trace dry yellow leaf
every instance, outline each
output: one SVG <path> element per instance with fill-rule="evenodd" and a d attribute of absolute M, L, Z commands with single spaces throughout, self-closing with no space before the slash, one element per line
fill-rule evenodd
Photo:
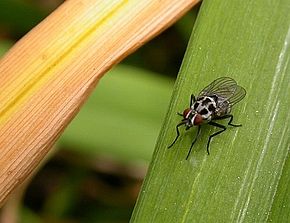
<path fill-rule="evenodd" d="M 144 1 L 136 0 L 68 0 L 17 43 L 5 56 L 0 62 L 0 161 L 0 205 L 4 202 L 8 194 L 17 186 L 24 181 L 40 162 L 91 92 L 100 78 L 108 69 L 175 21 L 195 4 L 198 0 L 148 0 Z"/>

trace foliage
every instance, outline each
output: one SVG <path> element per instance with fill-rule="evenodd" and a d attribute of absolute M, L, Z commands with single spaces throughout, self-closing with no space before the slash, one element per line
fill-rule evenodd
<path fill-rule="evenodd" d="M 76 118 L 65 132 L 57 145 L 58 149 L 34 178 L 24 193 L 22 200 L 21 196 L 11 199 L 12 208 L 8 202 L 7 207 L 2 210 L 0 217 L 1 219 L 8 215 L 11 223 L 13 218 L 19 218 L 19 222 L 66 221 L 72 220 L 83 222 L 127 222 L 132 210 L 143 177 L 167 108 L 173 85 L 173 78 L 168 77 L 176 75 L 191 28 L 194 15 L 189 13 L 173 27 L 124 61 L 125 64 L 117 66 L 101 80 L 96 90 Z M 4 54 L 14 42 L 40 21 L 47 12 L 42 10 L 31 2 L 19 0 L 15 1 L 0 1 L 0 55 Z"/>
<path fill-rule="evenodd" d="M 115 68 L 101 80 L 98 87 L 84 107 L 63 134 L 60 140 L 60 146 L 79 151 L 80 147 L 84 152 L 94 155 L 100 154 L 113 156 L 117 159 L 129 162 L 135 161 L 139 159 L 149 161 L 152 153 L 152 149 L 154 146 L 168 103 L 173 84 L 173 80 L 170 78 L 132 67 L 132 66 L 119 65 Z"/>
<path fill-rule="evenodd" d="M 142 189 L 132 217 L 131 222 L 263 222 L 267 221 L 282 222 L 289 220 L 290 207 L 289 200 L 289 154 L 290 115 L 288 110 L 290 94 L 290 68 L 289 64 L 290 52 L 290 26 L 289 1 L 284 0 L 267 2 L 259 0 L 257 1 L 203 1 L 180 72 L 174 91 L 169 111 L 159 137 L 151 166 Z M 190 93 L 197 93 L 210 82 L 220 76 L 230 76 L 237 80 L 239 84 L 247 89 L 247 96 L 242 102 L 235 106 L 233 113 L 235 123 L 243 123 L 243 128 L 230 128 L 224 133 L 214 138 L 211 144 L 211 153 L 209 157 L 205 150 L 208 136 L 217 130 L 212 127 L 204 126 L 201 134 L 188 161 L 184 160 L 194 134 L 194 130 L 186 132 L 182 130 L 182 136 L 170 151 L 166 148 L 176 136 L 175 125 L 180 121 L 180 117 L 175 115 L 177 111 L 181 111 L 188 106 Z"/>

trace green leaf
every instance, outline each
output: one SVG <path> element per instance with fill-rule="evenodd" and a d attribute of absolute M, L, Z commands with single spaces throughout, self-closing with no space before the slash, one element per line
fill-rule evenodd
<path fill-rule="evenodd" d="M 289 202 L 289 185 L 290 179 L 289 168 L 290 102 L 290 2 L 286 0 L 274 1 L 257 0 L 257 1 L 243 0 L 232 1 L 204 0 L 200 10 L 174 91 L 169 111 L 159 137 L 151 164 L 130 222 L 263 222 L 267 221 L 282 222 L 289 218 L 290 209 Z M 180 117 L 176 115 L 177 111 L 182 112 L 189 104 L 189 99 L 191 92 L 197 94 L 200 90 L 212 81 L 220 76 L 228 76 L 233 78 L 247 90 L 247 97 L 233 108 L 234 123 L 243 124 L 240 128 L 229 127 L 226 131 L 212 140 L 211 145 L 211 155 L 206 154 L 206 144 L 209 136 L 218 130 L 211 126 L 202 126 L 201 133 L 188 160 L 184 160 L 197 129 L 181 130 L 181 136 L 174 146 L 168 151 L 167 147 L 176 136 L 175 125 L 180 121 Z"/>

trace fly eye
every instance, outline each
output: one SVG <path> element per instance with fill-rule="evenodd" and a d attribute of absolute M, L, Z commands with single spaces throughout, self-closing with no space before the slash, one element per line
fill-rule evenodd
<path fill-rule="evenodd" d="M 201 125 L 203 123 L 203 119 L 201 115 L 199 114 L 197 114 L 194 119 L 194 125 Z"/>
<path fill-rule="evenodd" d="M 190 110 L 192 109 L 188 108 L 184 110 L 183 113 L 183 117 L 186 118 L 187 118 L 188 114 L 192 111 Z"/>

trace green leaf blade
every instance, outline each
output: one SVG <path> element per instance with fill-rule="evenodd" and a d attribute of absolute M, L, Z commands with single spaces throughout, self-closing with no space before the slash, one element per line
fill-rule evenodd
<path fill-rule="evenodd" d="M 290 56 L 290 3 L 285 0 L 271 2 L 259 1 L 204 1 L 199 14 L 183 63 L 175 88 L 169 112 L 159 137 L 151 166 L 131 220 L 135 222 L 262 222 L 272 219 L 279 219 L 279 207 L 277 203 L 281 192 L 285 194 L 285 187 L 278 184 L 283 183 L 285 165 L 288 161 L 290 127 L 290 116 L 288 110 L 290 103 L 290 68 L 289 64 Z M 185 158 L 194 136 L 196 128 L 186 132 L 182 129 L 180 138 L 169 151 L 167 147 L 175 137 L 175 126 L 181 119 L 174 114 L 188 107 L 190 94 L 197 93 L 210 82 L 221 76 L 229 76 L 237 80 L 238 84 L 246 88 L 247 92 L 245 99 L 233 108 L 234 123 L 243 124 L 241 128 L 230 128 L 212 140 L 210 157 L 206 153 L 206 144 L 209 136 L 218 130 L 209 126 L 202 126 L 202 132 L 188 161 Z M 289 182 L 289 175 L 284 181 Z M 285 211 L 290 212 L 289 208 L 285 207 Z"/>

